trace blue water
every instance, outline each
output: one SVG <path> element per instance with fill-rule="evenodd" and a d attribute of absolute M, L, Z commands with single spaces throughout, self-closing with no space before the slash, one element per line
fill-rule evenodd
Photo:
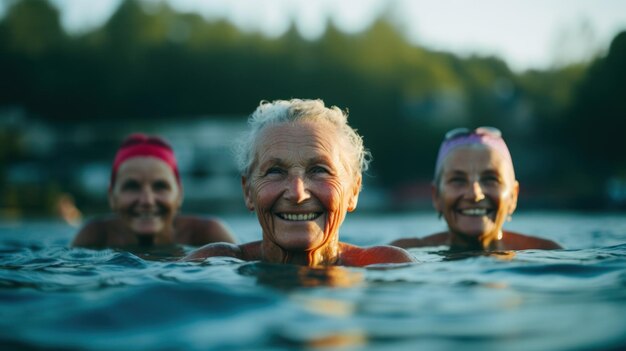
<path fill-rule="evenodd" d="M 73 249 L 67 247 L 76 230 L 59 222 L 0 223 L 0 345 L 3 350 L 15 349 L 112 350 L 142 349 L 157 350 L 287 350 L 296 349 L 421 350 L 615 350 L 626 348 L 626 216 L 570 213 L 519 213 L 506 228 L 554 239 L 568 249 L 555 251 L 523 250 L 512 255 L 452 256 L 435 247 L 410 250 L 421 263 L 389 267 L 309 269 L 303 267 L 244 262 L 234 259 L 214 258 L 202 263 L 184 263 L 171 261 L 179 252 L 167 250 L 149 252 Z M 349 216 L 342 231 L 342 240 L 361 245 L 382 244 L 410 234 L 421 236 L 444 228 L 432 213 L 388 216 Z M 258 239 L 259 231 L 253 216 L 224 218 L 243 241 Z"/>

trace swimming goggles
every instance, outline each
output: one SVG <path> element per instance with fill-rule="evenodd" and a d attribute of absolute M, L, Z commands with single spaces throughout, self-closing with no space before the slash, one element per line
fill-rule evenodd
<path fill-rule="evenodd" d="M 459 137 L 473 134 L 480 135 L 487 135 L 498 138 L 502 138 L 502 134 L 500 130 L 494 127 L 487 126 L 483 126 L 472 130 L 468 128 L 462 127 L 453 129 L 449 131 L 445 134 L 444 140 L 448 140 L 455 139 Z"/>

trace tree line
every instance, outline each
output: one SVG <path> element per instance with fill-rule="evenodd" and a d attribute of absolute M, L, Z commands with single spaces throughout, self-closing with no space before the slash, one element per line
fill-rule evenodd
<path fill-rule="evenodd" d="M 511 149 L 522 186 L 528 183 L 529 194 L 545 200 L 555 198 L 560 205 L 598 207 L 604 204 L 606 182 L 610 179 L 626 179 L 626 154 L 621 140 L 626 120 L 626 31 L 616 36 L 606 55 L 589 62 L 546 70 L 515 73 L 498 57 L 462 57 L 410 44 L 393 22 L 382 16 L 364 31 L 354 34 L 343 33 L 330 21 L 323 36 L 313 41 L 304 39 L 293 26 L 279 38 L 268 38 L 256 33 L 246 33 L 224 20 L 209 21 L 197 14 L 179 13 L 163 3 L 149 5 L 135 0 L 124 1 L 105 24 L 84 34 L 67 34 L 61 26 L 58 10 L 45 0 L 22 0 L 11 3 L 0 23 L 0 108 L 16 106 L 51 123 L 72 123 L 78 121 L 126 121 L 130 119 L 159 120 L 181 116 L 232 116 L 238 118 L 251 112 L 260 101 L 297 97 L 325 99 L 326 103 L 348 109 L 350 123 L 358 129 L 374 156 L 370 181 L 401 192 L 415 184 L 429 182 L 439 141 L 446 130 L 460 126 L 492 125 L 501 129 Z M 0 131 L 0 146 L 8 152 L 0 152 L 0 160 L 5 165 L 19 157 L 19 149 L 10 133 Z"/>

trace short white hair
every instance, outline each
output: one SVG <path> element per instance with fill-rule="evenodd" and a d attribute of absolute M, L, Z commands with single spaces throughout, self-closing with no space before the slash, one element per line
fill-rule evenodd
<path fill-rule="evenodd" d="M 248 118 L 249 129 L 238 141 L 235 146 L 236 159 L 239 170 L 242 175 L 248 176 L 255 156 L 257 140 L 262 131 L 267 127 L 289 122 L 304 121 L 324 121 L 332 124 L 345 140 L 348 147 L 347 154 L 347 160 L 351 170 L 360 174 L 368 169 L 371 158 L 371 154 L 364 146 L 362 137 L 353 128 L 348 125 L 346 113 L 336 106 L 326 107 L 323 101 L 319 99 L 312 100 L 292 99 L 291 100 L 261 101 L 257 108 Z"/>

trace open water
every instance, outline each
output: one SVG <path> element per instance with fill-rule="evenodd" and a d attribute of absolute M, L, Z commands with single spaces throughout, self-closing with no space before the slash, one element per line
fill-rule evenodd
<path fill-rule="evenodd" d="M 504 228 L 553 239 L 567 248 L 554 251 L 531 250 L 491 255 L 449 256 L 439 248 L 410 249 L 420 263 L 408 265 L 317 269 L 215 258 L 199 263 L 174 262 L 177 250 L 146 252 L 76 249 L 67 247 L 77 229 L 55 221 L 0 223 L 0 349 L 5 350 L 290 350 L 294 349 L 403 350 L 618 350 L 626 349 L 626 216 L 617 214 L 551 213 L 521 213 Z M 384 244 L 400 237 L 425 235 L 445 228 L 432 213 L 403 215 L 361 216 L 350 214 L 342 229 L 341 240 L 360 245 Z M 243 242 L 259 239 L 260 233 L 254 216 L 224 218 Z"/>

